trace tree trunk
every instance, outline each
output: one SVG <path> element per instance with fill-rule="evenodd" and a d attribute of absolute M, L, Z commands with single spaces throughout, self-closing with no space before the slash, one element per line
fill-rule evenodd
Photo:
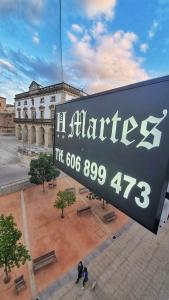
<path fill-rule="evenodd" d="M 64 214 L 63 213 L 64 209 L 62 209 L 62 213 L 61 218 L 64 218 Z"/>
<path fill-rule="evenodd" d="M 4 271 L 5 275 L 4 280 L 5 285 L 7 283 L 9 283 L 10 279 L 11 279 L 8 273 L 7 268 L 8 267 L 5 267 Z"/>
<path fill-rule="evenodd" d="M 45 192 L 45 182 L 43 180 L 43 192 Z"/>

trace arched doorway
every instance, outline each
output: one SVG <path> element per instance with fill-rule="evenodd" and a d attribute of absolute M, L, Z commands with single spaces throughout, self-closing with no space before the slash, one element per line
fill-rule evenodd
<path fill-rule="evenodd" d="M 48 146 L 51 147 L 53 146 L 53 130 L 54 129 L 50 128 L 48 134 Z"/>
<path fill-rule="evenodd" d="M 36 144 L 36 130 L 35 126 L 33 126 L 31 127 L 30 136 L 30 143 L 32 144 Z"/>
<path fill-rule="evenodd" d="M 45 131 L 43 127 L 40 127 L 39 132 L 39 146 L 44 146 L 45 142 Z"/>
<path fill-rule="evenodd" d="M 26 143 L 28 142 L 28 129 L 26 125 L 25 125 L 23 129 L 23 142 Z"/>

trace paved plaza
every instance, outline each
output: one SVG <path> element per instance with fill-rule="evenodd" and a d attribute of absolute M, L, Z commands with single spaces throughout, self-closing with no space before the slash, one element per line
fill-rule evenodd
<path fill-rule="evenodd" d="M 17 151 L 18 147 L 18 143 L 16 142 L 16 138 L 13 136 L 6 136 L 0 135 L 0 186 L 3 186 L 10 183 L 28 178 L 28 165 L 24 161 L 19 158 Z"/>
<path fill-rule="evenodd" d="M 40 299 L 45 300 L 120 300 L 169 300 L 169 221 L 163 229 L 161 229 L 157 236 L 154 235 L 133 221 L 124 226 L 117 234 L 115 239 L 112 238 L 106 241 L 88 256 L 84 261 L 88 268 L 89 274 L 89 280 L 84 290 L 81 289 L 82 285 L 82 282 L 77 285 L 75 283 L 76 272 L 75 268 L 73 269 L 61 279 L 49 287 L 40 295 Z M 94 281 L 96 281 L 96 285 L 94 290 L 91 288 Z"/>
<path fill-rule="evenodd" d="M 34 275 L 31 261 L 19 269 L 15 268 L 11 271 L 12 279 L 8 285 L 3 284 L 3 270 L 0 268 L 0 289 L 1 293 L 0 300 L 27 300 L 36 299 L 37 294 L 43 300 L 117 300 L 169 300 L 169 222 L 166 223 L 165 227 L 160 229 L 158 235 L 153 234 L 143 227 L 130 219 L 111 205 L 106 205 L 104 210 L 99 200 L 88 200 L 85 194 L 81 196 L 78 192 L 80 184 L 67 176 L 62 177 L 57 180 L 57 187 L 51 190 L 46 183 L 46 192 L 42 193 L 42 186 L 35 186 L 16 193 L 0 196 L 0 213 L 8 214 L 12 213 L 23 235 L 22 240 L 29 250 L 33 259 L 54 249 L 57 256 L 57 262 L 45 267 Z M 3 184 L 27 176 L 27 167 L 17 156 L 17 146 L 13 137 L 0 137 L 0 183 Z M 77 200 L 74 205 L 65 209 L 65 219 L 60 218 L 61 212 L 53 207 L 57 192 L 69 187 L 75 187 Z M 81 289 L 83 283 L 75 284 L 77 273 L 76 267 L 79 260 L 83 260 L 89 271 L 89 280 L 84 290 Z M 26 288 L 17 295 L 14 288 L 14 279 L 23 273 L 26 283 Z M 108 224 L 102 222 L 103 215 L 113 210 L 118 215 L 116 220 Z M 77 217 L 76 209 L 85 204 L 91 204 L 92 211 Z M 91 289 L 92 285 L 96 281 L 95 290 Z"/>
<path fill-rule="evenodd" d="M 46 190 L 44 194 L 41 186 L 34 186 L 23 191 L 3 196 L 0 197 L 0 211 L 6 215 L 12 213 L 17 223 L 17 225 L 23 234 L 22 240 L 29 250 L 31 255 L 32 259 L 36 258 L 54 249 L 57 257 L 57 262 L 45 267 L 34 274 L 32 270 L 32 262 L 29 262 L 19 269 L 15 268 L 11 271 L 12 278 L 11 282 L 5 286 L 3 282 L 3 270 L 0 268 L 0 289 L 3 300 L 15 299 L 24 300 L 34 299 L 36 295 L 45 291 L 47 287 L 71 270 L 80 260 L 87 256 L 105 241 L 121 229 L 124 225 L 128 223 L 128 217 L 110 205 L 106 204 L 103 210 L 101 201 L 91 201 L 86 198 L 86 194 L 80 195 L 78 191 L 81 185 L 69 177 L 65 176 L 57 180 L 57 188 L 50 189 L 46 183 Z M 61 219 L 61 211 L 53 207 L 54 200 L 58 191 L 75 186 L 77 200 L 75 204 L 65 209 L 65 218 Z M 14 287 L 14 279 L 23 273 L 27 286 L 27 288 L 16 295 Z M 102 218 L 104 214 L 113 210 L 118 215 L 116 220 L 108 224 L 102 223 Z M 91 212 L 86 212 L 81 215 L 77 215 L 77 209 L 85 204 L 90 204 L 92 208 Z"/>
<path fill-rule="evenodd" d="M 110 205 L 106 205 L 105 210 L 103 210 L 101 202 L 97 201 L 90 201 L 92 208 L 92 213 L 87 213 L 78 217 L 76 213 L 77 208 L 85 203 L 89 203 L 85 195 L 78 194 L 79 184 L 69 177 L 58 178 L 58 184 L 56 189 L 49 189 L 47 186 L 44 194 L 41 186 L 28 188 L 24 191 L 0 197 L 0 208 L 1 212 L 7 214 L 10 212 L 14 215 L 18 226 L 23 232 L 23 241 L 27 246 L 31 253 L 32 259 L 51 250 L 55 250 L 58 261 L 44 268 L 35 274 L 32 271 L 32 264 L 31 262 L 18 269 L 12 269 L 12 281 L 7 285 L 3 285 L 3 273 L 1 268 L 0 273 L 0 287 L 2 299 L 7 300 L 11 299 L 26 300 L 35 299 L 37 295 L 43 300 L 98 300 L 169 300 L 169 233 L 169 222 L 166 223 L 165 227 L 160 229 L 158 235 L 153 234 L 143 227 L 130 219 Z M 53 204 L 57 191 L 72 186 L 76 187 L 77 202 L 71 207 L 65 208 L 65 216 L 64 220 L 60 218 L 60 211 L 53 208 Z M 82 260 L 88 268 L 89 274 L 89 280 L 84 290 L 81 289 L 83 283 L 75 284 L 77 273 L 76 267 L 79 260 Z M 27 288 L 16 295 L 13 280 L 22 273 L 27 283 Z M 108 224 L 104 224 L 101 219 L 104 213 L 112 210 L 116 211 L 118 219 Z M 95 280 L 97 282 L 94 290 L 91 289 L 92 285 Z"/>

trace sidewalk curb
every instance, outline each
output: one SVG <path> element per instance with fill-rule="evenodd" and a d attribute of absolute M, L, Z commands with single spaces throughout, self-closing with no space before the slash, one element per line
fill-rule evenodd
<path fill-rule="evenodd" d="M 25 188 L 33 186 L 34 185 L 29 182 L 29 178 L 24 178 L 26 179 L 18 180 L 14 182 L 9 183 L 0 187 L 0 196 L 11 193 L 15 192 L 20 191 Z"/>

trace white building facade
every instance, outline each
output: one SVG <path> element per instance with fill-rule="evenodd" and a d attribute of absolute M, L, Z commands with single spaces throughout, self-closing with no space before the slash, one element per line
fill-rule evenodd
<path fill-rule="evenodd" d="M 15 95 L 15 114 L 16 134 L 16 138 L 22 141 L 23 145 L 25 145 L 30 148 L 32 146 L 43 147 L 46 149 L 50 149 L 53 145 L 54 117 L 55 106 L 58 104 L 66 102 L 66 101 L 86 95 L 83 91 L 65 83 L 61 83 L 45 87 L 43 87 L 34 81 L 30 85 L 28 92 L 23 93 Z"/>

